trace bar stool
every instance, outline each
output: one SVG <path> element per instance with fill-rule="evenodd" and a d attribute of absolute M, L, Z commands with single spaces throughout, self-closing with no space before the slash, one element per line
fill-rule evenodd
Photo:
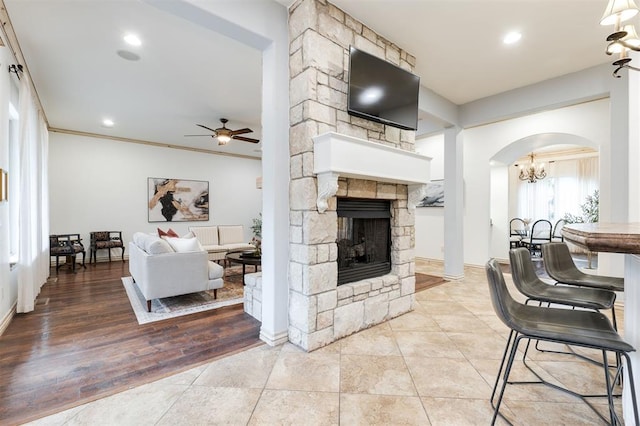
<path fill-rule="evenodd" d="M 491 396 L 491 401 L 494 412 L 491 425 L 495 424 L 507 384 L 529 384 L 536 383 L 543 384 L 579 397 L 605 421 L 608 421 L 587 401 L 588 397 L 545 381 L 526 364 L 526 353 L 523 361 L 529 370 L 533 372 L 539 380 L 523 382 L 509 382 L 509 376 L 521 339 L 539 340 L 601 350 L 603 358 L 603 368 L 605 376 L 609 413 L 611 424 L 623 424 L 615 410 L 613 399 L 613 387 L 622 369 L 622 362 L 617 366 L 614 378 L 610 376 L 606 352 L 614 352 L 620 359 L 625 358 L 627 378 L 625 385 L 630 387 L 635 424 L 640 424 L 638 413 L 637 399 L 631 364 L 628 353 L 636 350 L 621 338 L 607 317 L 598 312 L 552 308 L 527 305 L 515 301 L 509 293 L 501 270 L 496 260 L 492 258 L 486 265 L 486 271 L 492 303 L 496 314 L 511 331 L 505 348 Z M 502 383 L 497 401 L 493 402 L 502 377 Z"/>
<path fill-rule="evenodd" d="M 599 311 L 603 309 L 611 309 L 614 328 L 617 329 L 617 325 L 614 307 L 616 296 L 614 292 L 602 289 L 561 285 L 551 285 L 542 281 L 537 275 L 528 250 L 520 247 L 509 251 L 511 269 L 513 281 L 517 289 L 530 300 L 534 300 L 539 302 L 565 305 L 584 308 Z"/>
<path fill-rule="evenodd" d="M 542 303 L 565 305 L 599 311 L 603 309 L 611 309 L 613 326 L 617 331 L 617 325 L 614 306 L 617 293 L 607 290 L 583 287 L 560 285 L 551 285 L 544 282 L 537 276 L 530 254 L 525 248 L 510 250 L 509 255 L 513 281 L 517 289 L 528 298 L 525 304 L 532 300 Z M 545 352 L 575 355 L 585 360 L 598 364 L 600 363 L 578 353 L 557 351 L 540 348 L 538 341 L 534 347 L 541 352 Z M 618 358 L 617 364 L 621 363 Z"/>
<path fill-rule="evenodd" d="M 598 275 L 584 273 L 576 267 L 566 243 L 562 242 L 551 242 L 543 245 L 542 250 L 543 262 L 548 275 L 559 283 L 584 287 L 588 287 L 620 292 L 624 292 L 624 278 Z"/>

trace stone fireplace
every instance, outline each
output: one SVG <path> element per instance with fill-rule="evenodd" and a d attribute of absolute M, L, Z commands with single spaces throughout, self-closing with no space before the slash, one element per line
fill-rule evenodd
<path fill-rule="evenodd" d="M 313 350 L 355 332 L 395 317 L 413 309 L 415 288 L 414 263 L 414 216 L 412 210 L 421 199 L 423 186 L 429 179 L 430 159 L 412 152 L 370 141 L 331 132 L 314 137 L 314 157 L 313 170 L 315 177 L 307 181 L 303 179 L 292 182 L 291 197 L 292 206 L 299 207 L 297 194 L 312 194 L 316 199 L 306 199 L 308 210 L 291 210 L 291 238 L 301 242 L 291 244 L 289 318 L 289 340 L 308 350 Z M 366 246 L 354 247 L 370 237 L 367 230 L 352 235 L 348 244 L 342 242 L 338 209 L 350 216 L 387 216 L 375 218 L 387 222 L 388 254 L 380 254 L 382 270 L 361 279 L 340 279 L 340 261 L 349 257 L 352 263 L 363 261 L 361 266 L 367 269 L 366 257 L 375 258 L 379 255 Z M 352 254 L 341 255 L 340 244 L 347 245 Z M 305 182 L 311 185 L 304 190 L 295 187 Z M 364 207 L 364 214 L 353 206 Z"/>
<path fill-rule="evenodd" d="M 429 159 L 414 153 L 415 133 L 347 115 L 348 50 L 351 45 L 411 71 L 416 60 L 410 55 L 325 0 L 299 0 L 290 9 L 290 150 L 289 315 L 288 340 L 306 350 L 313 350 L 360 330 L 393 318 L 413 309 L 415 288 L 414 237 L 414 217 L 412 209 L 421 198 L 422 189 L 429 180 Z M 338 210 L 343 210 L 342 200 L 353 204 L 368 200 L 387 212 L 380 222 L 366 224 L 338 218 Z M 338 272 L 340 263 L 347 268 L 382 268 L 366 277 L 346 278 Z M 388 253 L 372 242 L 370 232 L 385 221 Z M 368 259 L 383 259 L 378 262 L 367 262 Z"/>

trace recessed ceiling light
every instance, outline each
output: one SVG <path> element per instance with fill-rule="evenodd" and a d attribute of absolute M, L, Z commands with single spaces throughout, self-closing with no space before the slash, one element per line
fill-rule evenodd
<path fill-rule="evenodd" d="M 113 127 L 114 125 L 114 121 L 110 119 L 103 119 L 102 123 L 103 127 Z"/>
<path fill-rule="evenodd" d="M 521 33 L 517 32 L 510 32 L 504 36 L 503 41 L 504 44 L 513 44 L 517 42 L 521 39 L 522 35 Z"/>
<path fill-rule="evenodd" d="M 140 38 L 137 35 L 130 33 L 124 36 L 124 41 L 130 45 L 135 46 L 140 46 L 142 43 Z"/>

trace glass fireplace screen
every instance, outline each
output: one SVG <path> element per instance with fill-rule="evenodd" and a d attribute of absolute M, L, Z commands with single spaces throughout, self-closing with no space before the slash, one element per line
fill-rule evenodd
<path fill-rule="evenodd" d="M 390 224 L 390 202 L 385 200 L 338 199 L 338 230 L 337 235 L 338 257 L 338 285 L 387 274 L 391 271 L 390 252 L 391 239 Z"/>

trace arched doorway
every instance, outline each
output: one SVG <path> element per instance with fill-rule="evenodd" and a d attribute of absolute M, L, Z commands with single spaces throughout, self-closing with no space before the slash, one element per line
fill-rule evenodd
<path fill-rule="evenodd" d="M 511 217 L 516 215 L 518 211 L 517 204 L 518 191 L 513 184 L 513 175 L 519 172 L 514 168 L 514 164 L 532 152 L 539 153 L 538 159 L 547 162 L 580 157 L 581 153 L 593 153 L 598 151 L 599 147 L 597 143 L 581 136 L 564 133 L 540 133 L 527 136 L 512 142 L 496 153 L 490 160 L 490 191 L 491 195 L 490 210 L 491 223 L 490 240 L 490 256 L 500 259 L 507 259 L 509 246 L 509 221 Z M 547 166 L 548 173 L 553 174 L 554 164 Z M 553 218 L 545 217 L 543 218 L 557 220 L 556 216 L 564 214 L 557 212 Z M 537 185 L 537 183 L 525 183 L 529 185 Z M 547 214 L 538 212 L 537 216 Z M 531 217 L 531 220 L 543 217 Z"/>

